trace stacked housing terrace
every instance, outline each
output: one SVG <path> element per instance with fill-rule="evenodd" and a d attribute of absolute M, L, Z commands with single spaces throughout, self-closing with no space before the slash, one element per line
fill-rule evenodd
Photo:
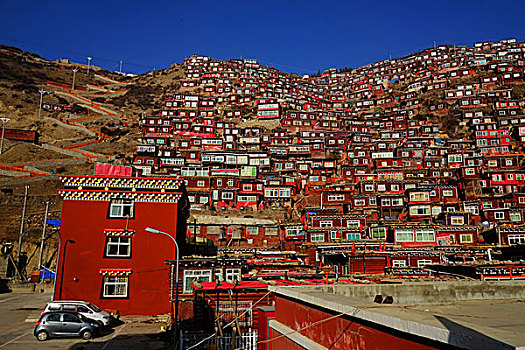
<path fill-rule="evenodd" d="M 280 208 L 282 214 L 270 223 L 254 220 L 233 229 L 219 219 L 195 221 L 189 232 L 224 246 L 236 239 L 244 247 L 276 246 L 296 247 L 306 244 L 326 248 L 327 256 L 342 247 L 364 243 L 381 251 L 391 247 L 446 249 L 450 251 L 493 244 L 514 245 L 525 242 L 525 184 L 522 149 L 525 138 L 524 91 L 525 44 L 512 39 L 495 42 L 481 42 L 471 46 L 439 46 L 397 59 L 390 59 L 347 71 L 332 69 L 314 77 L 289 74 L 248 59 L 215 60 L 205 56 L 192 55 L 183 62 L 185 77 L 177 81 L 178 89 L 167 95 L 157 114 L 141 118 L 142 142 L 135 151 L 134 167 L 146 175 L 170 174 L 185 179 L 193 213 L 216 212 L 256 216 L 263 209 Z M 424 265 L 439 260 L 441 255 L 430 253 L 420 259 L 400 258 L 387 263 L 393 266 Z"/>

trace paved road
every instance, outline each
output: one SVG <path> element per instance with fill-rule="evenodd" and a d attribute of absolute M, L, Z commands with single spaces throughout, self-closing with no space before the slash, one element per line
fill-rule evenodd
<path fill-rule="evenodd" d="M 133 317 L 123 318 L 124 323 L 109 330 L 104 335 L 89 341 L 85 341 L 78 338 L 52 339 L 45 342 L 39 342 L 33 335 L 33 329 L 45 305 L 51 299 L 51 294 L 47 293 L 39 294 L 10 293 L 8 294 L 0 294 L 0 350 L 9 349 L 23 350 L 30 349 L 57 349 L 88 350 L 97 349 L 101 350 L 134 349 L 145 349 L 154 350 L 167 349 L 167 344 L 159 333 L 161 325 L 157 323 L 150 323 L 146 317 Z"/>

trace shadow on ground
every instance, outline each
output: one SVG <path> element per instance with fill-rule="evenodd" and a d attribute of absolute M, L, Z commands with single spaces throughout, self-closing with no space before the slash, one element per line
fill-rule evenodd
<path fill-rule="evenodd" d="M 10 293 L 11 291 L 10 287 L 9 289 L 8 281 L 10 280 L 4 279 L 0 279 L 0 294 L 6 293 Z"/>
<path fill-rule="evenodd" d="M 103 342 L 96 342 L 97 338 L 93 339 L 96 341 L 87 341 L 73 345 L 68 350 L 92 350 L 96 349 L 113 350 L 121 349 L 128 350 L 134 349 L 155 350 L 170 349 L 168 336 L 164 333 L 158 333 L 156 334 L 124 334 L 115 336 Z M 116 330 L 110 329 L 109 334 L 113 333 Z M 106 336 L 107 334 L 102 335 Z"/>
<path fill-rule="evenodd" d="M 504 342 L 497 339 L 495 339 L 468 327 L 441 316 L 435 315 L 433 316 L 440 321 L 449 331 L 449 335 L 448 344 L 460 347 L 461 348 L 484 349 L 491 349 L 510 350 L 515 348 Z"/>

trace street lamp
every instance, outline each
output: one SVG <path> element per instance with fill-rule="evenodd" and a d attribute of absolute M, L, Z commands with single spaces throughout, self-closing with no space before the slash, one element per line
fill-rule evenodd
<path fill-rule="evenodd" d="M 87 58 L 88 62 L 87 73 L 86 75 L 89 75 L 90 64 L 92 57 L 88 56 Z"/>
<path fill-rule="evenodd" d="M 41 117 L 42 104 L 43 100 L 43 95 L 48 91 L 41 89 L 40 88 L 39 92 L 41 96 L 40 97 L 39 110 L 38 119 L 42 118 Z"/>
<path fill-rule="evenodd" d="M 73 69 L 73 78 L 72 89 L 74 92 L 75 88 L 75 80 L 76 72 L 78 71 L 77 69 Z"/>
<path fill-rule="evenodd" d="M 66 251 L 68 243 L 70 243 L 75 244 L 76 242 L 74 240 L 68 239 L 65 242 L 64 247 L 64 251 L 62 255 L 61 277 L 60 282 L 60 286 L 58 300 L 61 300 L 62 298 L 63 280 L 65 263 L 66 253 Z M 57 271 L 58 269 L 58 260 L 57 262 Z M 55 283 L 56 281 L 56 274 L 55 276 Z M 61 251 L 57 252 L 60 253 L 60 252 Z M 53 297 L 54 299 L 54 294 Z"/>
<path fill-rule="evenodd" d="M 5 123 L 11 119 L 4 117 L 0 118 L 0 119 L 2 122 L 2 129 L 0 145 L 0 154 L 2 154 L 3 149 L 4 137 L 5 127 Z"/>
<path fill-rule="evenodd" d="M 49 238 L 45 236 L 46 232 L 47 224 L 47 218 L 49 211 L 49 206 L 50 204 L 54 204 L 56 203 L 50 201 L 42 202 L 42 204 L 46 204 L 46 206 L 44 220 L 43 226 L 42 237 L 40 246 L 40 250 L 39 261 L 38 266 L 39 270 L 42 270 L 42 266 L 43 254 L 44 244 L 45 240 Z"/>
<path fill-rule="evenodd" d="M 179 248 L 177 243 L 174 237 L 167 233 L 148 227 L 144 230 L 151 233 L 162 234 L 169 237 L 175 245 L 176 266 L 175 283 L 175 320 L 174 324 L 175 328 L 175 339 L 178 339 L 178 298 L 179 264 Z"/>

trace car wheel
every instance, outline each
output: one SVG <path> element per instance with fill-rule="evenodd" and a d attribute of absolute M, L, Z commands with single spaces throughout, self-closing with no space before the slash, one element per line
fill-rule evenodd
<path fill-rule="evenodd" d="M 36 336 L 39 341 L 46 341 L 49 337 L 48 333 L 45 331 L 39 331 Z"/>
<path fill-rule="evenodd" d="M 91 339 L 92 335 L 91 331 L 89 330 L 85 330 L 81 332 L 81 338 L 85 340 Z"/>

